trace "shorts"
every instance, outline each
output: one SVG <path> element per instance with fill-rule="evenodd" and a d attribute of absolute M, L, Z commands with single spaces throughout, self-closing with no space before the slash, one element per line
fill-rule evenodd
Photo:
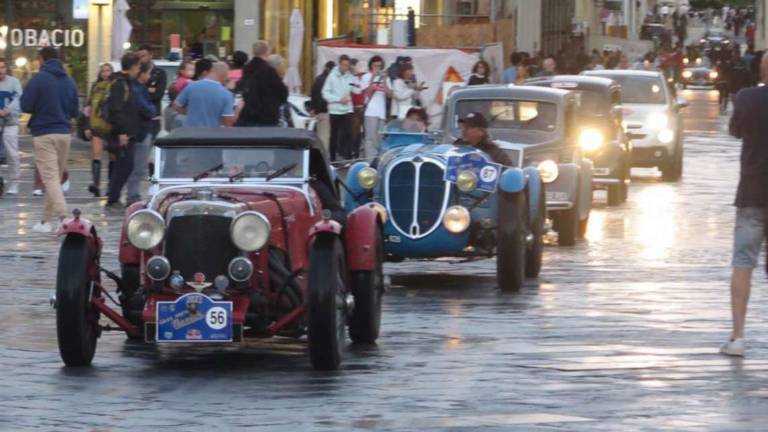
<path fill-rule="evenodd" d="M 732 267 L 737 268 L 749 268 L 754 269 L 757 265 L 761 247 L 765 236 L 765 215 L 766 209 L 754 207 L 747 207 L 743 208 L 737 208 L 736 223 L 735 223 Z"/>

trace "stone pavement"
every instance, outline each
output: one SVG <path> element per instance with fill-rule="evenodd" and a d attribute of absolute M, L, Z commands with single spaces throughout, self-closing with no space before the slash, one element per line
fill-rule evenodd
<path fill-rule="evenodd" d="M 509 431 L 552 430 L 606 431 L 645 430 L 762 430 L 768 419 L 768 334 L 764 273 L 758 269 L 749 322 L 750 349 L 745 360 L 721 357 L 716 350 L 729 331 L 728 282 L 734 210 L 731 206 L 738 174 L 739 143 L 725 134 L 727 118 L 717 116 L 716 92 L 687 90 L 681 94 L 692 99 L 687 122 L 685 174 L 681 184 L 665 184 L 639 170 L 626 205 L 608 209 L 600 192 L 585 241 L 572 248 L 546 247 L 542 276 L 515 295 L 496 291 L 493 259 L 467 263 L 418 261 L 385 266 L 393 284 L 385 299 L 382 335 L 376 348 L 349 347 L 342 369 L 334 374 L 311 371 L 304 343 L 287 340 L 266 341 L 229 349 L 156 347 L 127 342 L 119 333 L 101 337 L 92 369 L 65 369 L 57 352 L 53 310 L 47 305 L 56 270 L 57 240 L 30 232 L 41 210 L 41 199 L 30 198 L 31 184 L 24 183 L 20 198 L 0 198 L 0 318 L 0 355 L 5 361 L 0 373 L 0 430 L 224 430 L 304 431 L 389 430 Z M 106 216 L 87 195 L 87 153 L 78 148 L 73 159 L 74 182 L 69 206 L 79 205 L 106 238 L 104 266 L 115 269 L 120 216 Z"/>

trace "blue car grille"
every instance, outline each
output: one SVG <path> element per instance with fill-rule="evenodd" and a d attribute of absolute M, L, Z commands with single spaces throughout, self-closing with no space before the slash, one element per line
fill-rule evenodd
<path fill-rule="evenodd" d="M 416 191 L 416 178 L 417 172 L 416 165 L 408 161 L 396 163 L 389 173 L 387 196 L 388 211 L 395 226 L 405 235 L 414 238 L 427 234 L 431 230 L 439 223 L 443 212 L 446 184 L 444 180 L 444 168 L 432 162 L 422 162 L 418 171 L 418 191 Z M 418 198 L 418 205 L 414 216 L 414 202 Z"/>

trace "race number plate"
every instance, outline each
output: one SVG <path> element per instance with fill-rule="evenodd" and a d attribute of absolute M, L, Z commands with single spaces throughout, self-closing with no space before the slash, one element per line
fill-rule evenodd
<path fill-rule="evenodd" d="M 461 156 L 449 156 L 445 174 L 444 180 L 455 183 L 459 174 L 463 171 L 471 171 L 478 177 L 477 189 L 488 192 L 494 192 L 498 185 L 501 172 L 501 165 L 487 161 L 485 157 L 477 153 L 471 153 Z"/>
<path fill-rule="evenodd" d="M 231 301 L 215 301 L 206 295 L 197 293 L 188 293 L 173 301 L 163 301 L 157 302 L 156 311 L 157 320 L 156 331 L 156 341 L 160 343 L 167 342 L 231 342 L 233 338 L 232 323 L 232 315 L 233 305 Z"/>

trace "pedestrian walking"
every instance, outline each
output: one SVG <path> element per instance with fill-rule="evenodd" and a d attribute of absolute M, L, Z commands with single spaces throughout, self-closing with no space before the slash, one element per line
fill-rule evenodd
<path fill-rule="evenodd" d="M 324 146 L 326 154 L 330 156 L 330 137 L 331 133 L 330 118 L 328 112 L 328 105 L 322 95 L 322 90 L 327 77 L 336 66 L 334 61 L 328 61 L 324 66 L 323 72 L 315 78 L 311 90 L 311 97 L 310 102 L 311 110 L 316 119 L 316 130 L 317 134 Z"/>
<path fill-rule="evenodd" d="M 88 187 L 88 191 L 96 197 L 101 197 L 101 166 L 104 143 L 111 131 L 107 120 L 104 116 L 104 106 L 107 100 L 111 84 L 111 80 L 114 70 L 110 63 L 105 63 L 100 66 L 99 73 L 96 80 L 92 85 L 86 105 L 83 110 L 87 121 L 85 136 L 89 139 L 91 147 L 91 175 L 92 179 L 91 183 Z"/>
<path fill-rule="evenodd" d="M 147 85 L 151 80 L 151 68 L 148 64 L 142 63 L 137 79 L 131 82 L 131 89 L 133 96 L 133 100 L 137 107 L 140 119 L 139 125 L 135 139 L 134 158 L 133 169 L 126 184 L 127 206 L 141 200 L 141 189 L 142 183 L 148 176 L 148 160 L 153 141 L 154 119 L 158 112 L 150 94 Z"/>
<path fill-rule="evenodd" d="M 137 139 L 141 125 L 141 119 L 132 82 L 138 77 L 141 67 L 140 58 L 136 53 L 126 52 L 121 59 L 121 71 L 115 77 L 111 85 L 107 103 L 108 117 L 112 128 L 108 143 L 108 150 L 114 157 L 113 169 L 109 179 L 106 208 L 111 210 L 120 211 L 125 207 L 120 201 L 122 190 L 129 178 L 133 170 Z"/>
<path fill-rule="evenodd" d="M 387 105 L 386 97 L 391 93 L 388 84 L 388 79 L 386 75 L 384 60 L 379 56 L 372 56 L 368 63 L 368 67 L 369 71 L 360 78 L 360 86 L 363 90 L 364 100 L 364 156 L 367 158 L 374 158 L 378 154 L 380 145 L 379 132 L 383 127 L 387 117 L 386 113 Z"/>
<path fill-rule="evenodd" d="M 350 159 L 355 150 L 352 146 L 351 116 L 353 112 L 352 93 L 360 93 L 360 88 L 350 70 L 350 58 L 343 54 L 339 59 L 337 65 L 326 78 L 322 91 L 323 99 L 327 102 L 331 125 L 330 152 L 331 161 L 335 161 L 338 155 L 344 159 Z"/>
<path fill-rule="evenodd" d="M 265 41 L 259 41 L 254 44 L 253 52 L 254 56 L 246 66 L 243 72 L 243 77 L 240 82 L 239 88 L 242 94 L 242 102 L 239 111 L 236 126 L 278 126 L 280 119 L 280 107 L 288 101 L 288 90 L 278 73 L 267 61 L 270 55 L 270 47 Z"/>
<path fill-rule="evenodd" d="M 163 69 L 156 67 L 153 61 L 153 55 L 151 47 L 145 44 L 140 46 L 136 53 L 139 57 L 141 65 L 146 65 L 149 69 L 149 77 L 145 84 L 150 100 L 154 106 L 156 113 L 160 113 L 162 109 L 162 103 L 168 84 L 168 78 L 166 73 Z M 159 117 L 152 121 L 152 128 L 150 132 L 153 143 L 160 130 L 161 124 Z"/>
<path fill-rule="evenodd" d="M 478 85 L 489 84 L 490 82 L 489 76 L 490 72 L 490 67 L 487 61 L 481 60 L 476 62 L 472 69 L 472 72 L 467 84 L 470 86 L 474 85 Z"/>
<path fill-rule="evenodd" d="M 67 216 L 67 208 L 61 185 L 61 178 L 66 169 L 71 137 L 71 120 L 77 117 L 79 110 L 79 103 L 76 85 L 65 71 L 57 50 L 51 46 L 40 49 L 39 58 L 41 65 L 40 72 L 31 78 L 20 100 L 21 110 L 32 115 L 27 125 L 33 137 L 34 159 L 46 190 L 43 219 L 32 228 L 37 232 L 50 233 L 53 229 L 53 223 L 57 224 Z"/>
<path fill-rule="evenodd" d="M 204 77 L 189 84 L 174 102 L 174 107 L 180 112 L 186 115 L 184 122 L 184 127 L 217 127 L 224 126 L 229 127 L 234 125 L 236 119 L 234 109 L 234 95 L 225 87 L 229 69 L 227 64 L 223 62 L 217 62 L 210 65 L 210 72 L 201 71 L 198 75 Z M 196 68 L 200 63 L 210 62 L 206 59 L 202 59 L 197 62 Z M 208 64 L 203 67 L 208 69 Z"/>
<path fill-rule="evenodd" d="M 20 99 L 22 95 L 22 87 L 20 81 L 9 74 L 7 62 L 4 58 L 0 58 L 0 134 L 5 152 L 8 169 L 8 183 L 4 193 L 11 195 L 17 195 L 19 187 L 18 181 L 20 176 L 20 162 L 18 144 L 18 133 L 19 117 L 21 112 L 20 103 Z"/>
<path fill-rule="evenodd" d="M 765 120 L 768 116 L 768 86 L 745 88 L 736 95 L 733 114 L 730 120 L 729 130 L 732 135 L 743 140 L 740 161 L 740 177 L 735 201 L 736 211 L 732 265 L 731 288 L 731 303 L 733 327 L 729 340 L 721 347 L 720 352 L 727 355 L 743 356 L 745 351 L 745 320 L 751 287 L 752 274 L 757 262 L 766 233 L 766 211 L 768 211 L 768 183 L 768 124 Z M 768 82 L 768 55 L 763 55 L 761 61 L 761 79 L 764 83 Z"/>

